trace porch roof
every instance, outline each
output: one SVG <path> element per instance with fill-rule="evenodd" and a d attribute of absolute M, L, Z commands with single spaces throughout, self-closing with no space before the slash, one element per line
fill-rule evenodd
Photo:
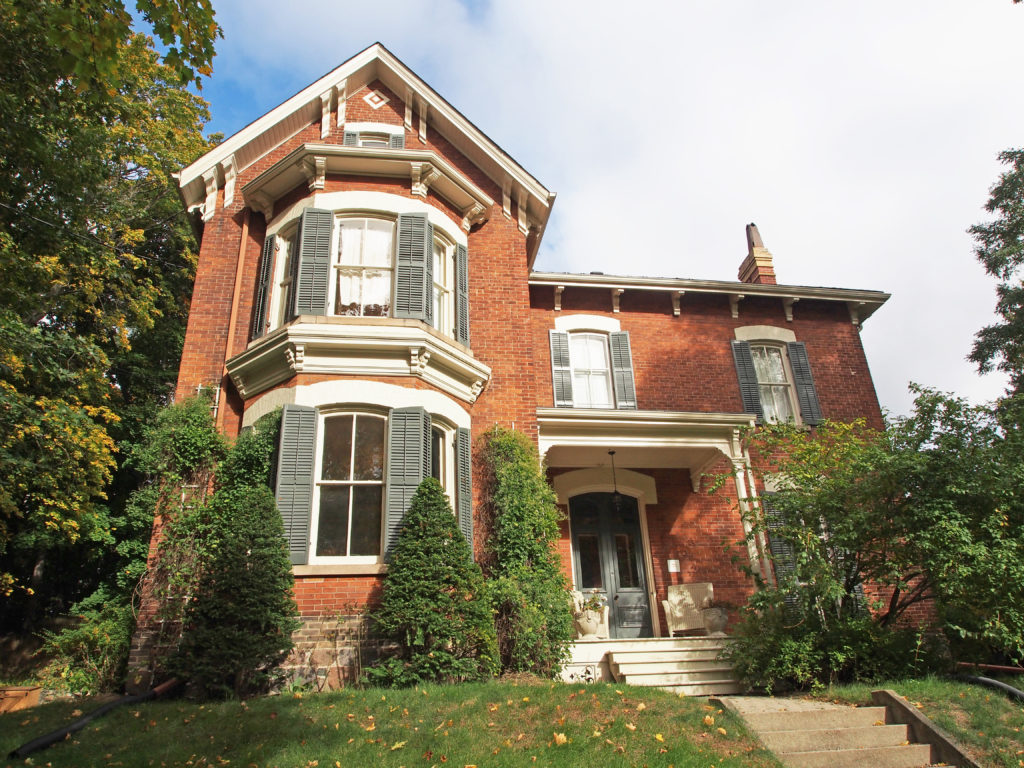
<path fill-rule="evenodd" d="M 614 448 L 616 468 L 685 468 L 691 471 L 695 484 L 703 472 L 723 457 L 735 462 L 742 460 L 743 452 L 739 439 L 740 428 L 754 425 L 755 417 L 751 414 L 560 408 L 542 408 L 537 410 L 540 451 L 551 467 L 583 468 L 609 465 L 608 451 Z"/>

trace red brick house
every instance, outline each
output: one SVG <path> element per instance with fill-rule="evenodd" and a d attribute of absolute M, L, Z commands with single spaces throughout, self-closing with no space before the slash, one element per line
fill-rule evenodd
<path fill-rule="evenodd" d="M 753 480 L 737 431 L 759 417 L 804 422 L 862 417 L 880 427 L 881 415 L 858 332 L 861 323 L 889 297 L 881 292 L 777 284 L 770 254 L 751 225 L 738 282 L 553 273 L 535 270 L 535 260 L 555 196 L 380 44 L 370 47 L 226 140 L 180 173 L 180 189 L 187 208 L 203 221 L 200 257 L 177 391 L 179 398 L 206 387 L 217 391 L 217 423 L 229 437 L 283 405 L 281 448 L 276 492 L 287 530 L 307 651 L 343 617 L 373 602 L 386 567 L 384 560 L 415 486 L 428 474 L 439 478 L 452 499 L 462 529 L 478 553 L 487 542 L 476 515 L 480 482 L 473 475 L 474 440 L 494 424 L 517 428 L 537 441 L 566 517 L 560 551 L 576 589 L 599 589 L 608 597 L 610 638 L 665 636 L 662 601 L 670 584 L 713 581 L 717 598 L 740 604 L 753 586 L 723 553 L 722 543 L 744 538 L 736 501 L 749 495 Z M 739 468 L 734 487 L 709 495 L 701 474 L 731 466 Z M 755 568 L 766 567 L 757 550 L 750 551 Z"/>

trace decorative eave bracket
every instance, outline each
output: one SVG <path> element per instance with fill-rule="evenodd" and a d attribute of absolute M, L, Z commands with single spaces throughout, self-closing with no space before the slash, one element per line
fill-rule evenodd
<path fill-rule="evenodd" d="M 733 319 L 738 319 L 739 315 L 739 302 L 745 298 L 745 294 L 733 293 L 729 295 L 730 312 Z"/>

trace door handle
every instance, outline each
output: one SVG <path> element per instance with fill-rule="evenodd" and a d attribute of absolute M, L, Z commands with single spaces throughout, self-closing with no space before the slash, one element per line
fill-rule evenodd
<path fill-rule="evenodd" d="M 615 595 L 613 599 L 613 602 L 619 600 L 619 595 Z"/>

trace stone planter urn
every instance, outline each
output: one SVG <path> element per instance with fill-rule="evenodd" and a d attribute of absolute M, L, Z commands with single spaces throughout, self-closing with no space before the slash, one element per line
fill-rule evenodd
<path fill-rule="evenodd" d="M 720 637 L 725 636 L 725 630 L 728 620 L 728 613 L 725 607 L 718 606 L 714 606 L 702 609 L 702 614 L 705 626 L 709 636 Z"/>
<path fill-rule="evenodd" d="M 576 627 L 582 639 L 592 639 L 597 633 L 601 625 L 601 612 L 594 610 L 585 610 L 576 615 Z"/>

